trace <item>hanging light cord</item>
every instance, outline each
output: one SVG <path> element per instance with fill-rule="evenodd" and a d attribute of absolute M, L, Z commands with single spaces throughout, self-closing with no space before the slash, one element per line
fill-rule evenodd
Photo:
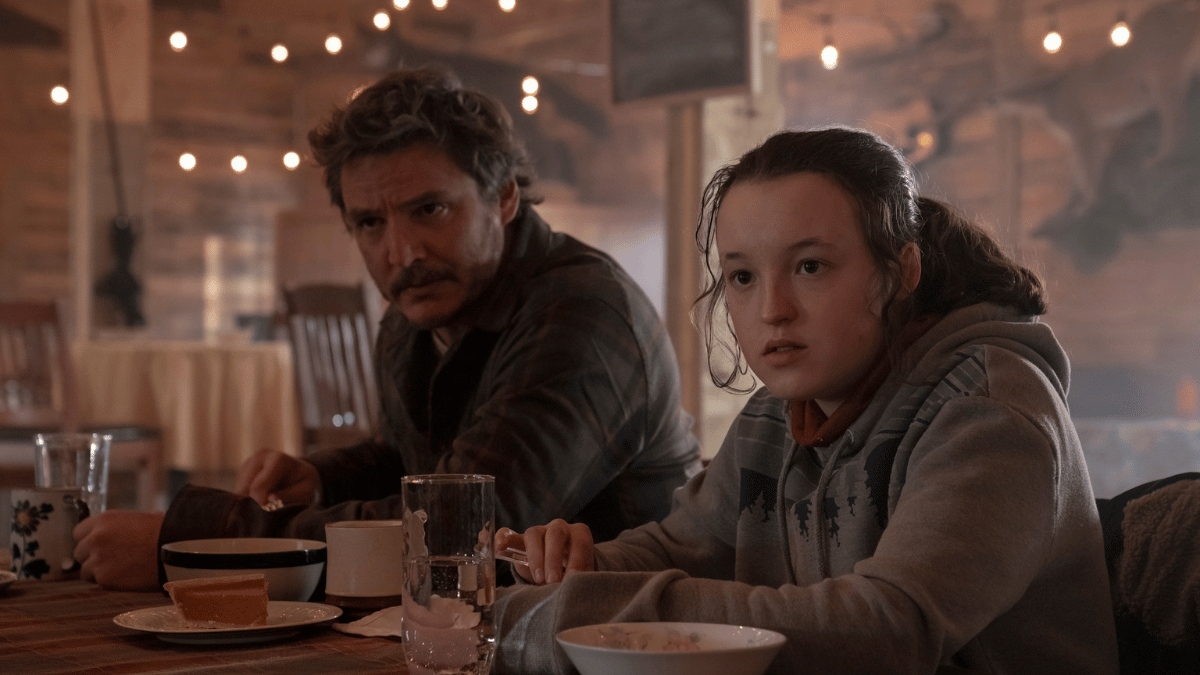
<path fill-rule="evenodd" d="M 91 21 L 100 93 L 104 115 L 104 119 L 109 146 L 113 177 L 118 221 L 128 222 L 116 126 L 114 118 L 102 31 L 99 16 L 99 0 L 94 0 L 91 4 Z"/>

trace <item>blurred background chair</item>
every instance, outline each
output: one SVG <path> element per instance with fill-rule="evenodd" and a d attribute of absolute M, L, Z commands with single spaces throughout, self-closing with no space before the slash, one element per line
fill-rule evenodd
<path fill-rule="evenodd" d="M 1139 485 L 1109 499 L 1096 499 L 1101 520 L 1116 625 L 1121 675 L 1176 675 L 1200 673 L 1200 473 L 1189 472 L 1173 475 Z"/>
<path fill-rule="evenodd" d="M 288 334 L 293 350 L 296 379 L 302 414 L 304 453 L 348 447 L 368 439 L 373 435 L 378 417 L 378 397 L 372 355 L 373 338 L 362 285 L 311 284 L 283 290 Z"/>
<path fill-rule="evenodd" d="M 161 435 L 159 430 L 142 426 L 81 424 L 74 364 L 59 308 L 55 301 L 0 301 L 0 485 L 33 484 L 33 438 L 35 434 L 56 431 L 111 434 L 110 473 L 130 471 L 136 475 L 136 493 L 132 505 L 141 510 L 153 510 L 161 506 L 158 502 L 164 483 Z M 114 501 L 114 482 L 110 479 L 110 506 Z"/>

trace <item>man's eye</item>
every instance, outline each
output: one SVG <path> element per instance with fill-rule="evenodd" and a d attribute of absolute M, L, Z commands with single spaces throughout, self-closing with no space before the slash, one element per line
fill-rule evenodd
<path fill-rule="evenodd" d="M 373 217 L 371 218 L 363 218 L 354 222 L 357 229 L 371 229 L 383 223 L 383 219 Z"/>
<path fill-rule="evenodd" d="M 444 205 L 440 203 L 427 203 L 419 206 L 418 211 L 423 215 L 431 216 L 440 212 L 444 209 Z"/>

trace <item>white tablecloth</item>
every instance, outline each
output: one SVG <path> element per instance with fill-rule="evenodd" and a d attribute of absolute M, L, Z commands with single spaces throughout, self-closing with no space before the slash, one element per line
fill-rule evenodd
<path fill-rule="evenodd" d="M 192 471 L 232 471 L 261 447 L 268 447 L 297 456 L 300 452 L 300 428 L 290 346 L 284 342 L 229 344 L 183 341 L 137 341 L 89 342 L 76 347 L 78 383 L 82 421 L 86 424 L 133 424 L 157 427 L 164 433 L 164 467 Z"/>

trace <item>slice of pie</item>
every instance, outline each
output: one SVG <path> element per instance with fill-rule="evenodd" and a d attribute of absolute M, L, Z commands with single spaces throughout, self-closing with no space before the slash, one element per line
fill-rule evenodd
<path fill-rule="evenodd" d="M 268 609 L 267 583 L 264 575 L 260 573 L 173 581 L 163 585 L 185 620 L 195 622 L 212 622 L 245 626 L 266 624 Z"/>

